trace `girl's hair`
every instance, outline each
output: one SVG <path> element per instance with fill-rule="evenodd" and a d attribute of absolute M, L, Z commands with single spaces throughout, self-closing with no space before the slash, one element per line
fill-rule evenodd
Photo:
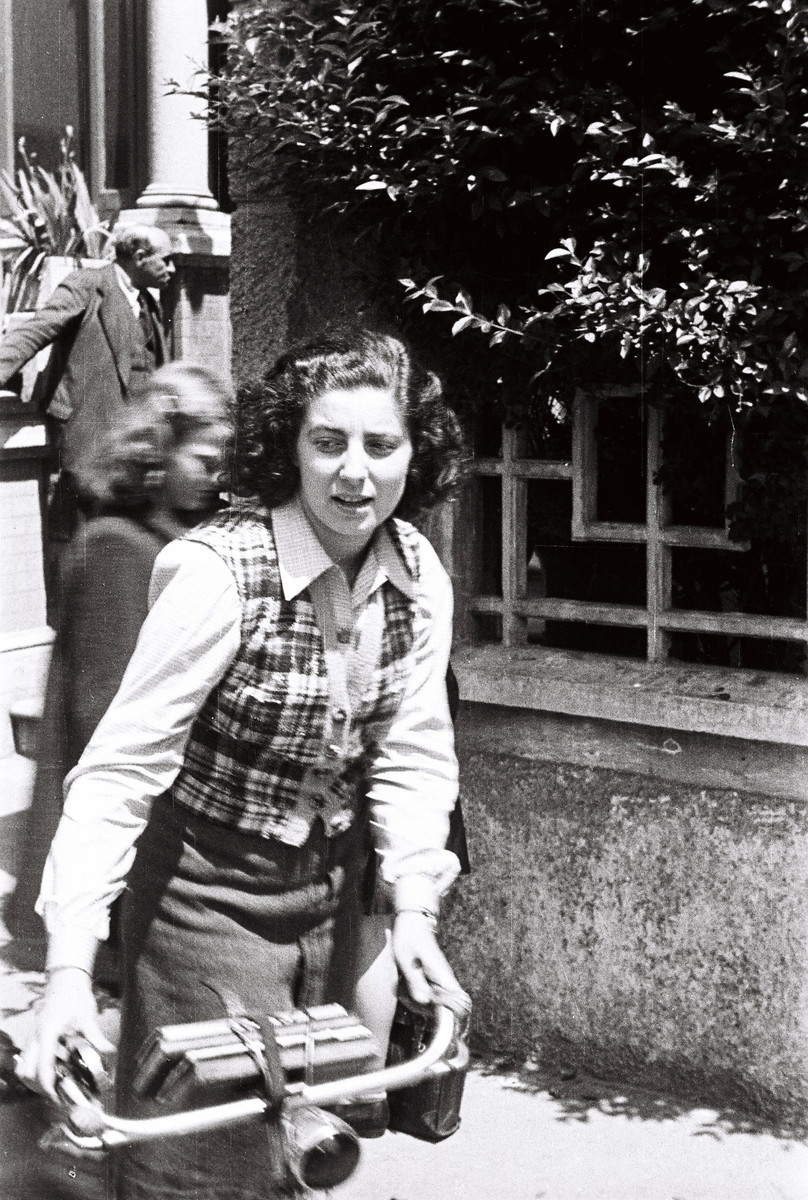
<path fill-rule="evenodd" d="M 175 362 L 159 368 L 150 376 L 143 396 L 160 411 L 171 428 L 175 445 L 179 445 L 194 431 L 212 425 L 232 425 L 234 397 L 231 385 L 221 376 L 207 367 L 193 363 Z"/>
<path fill-rule="evenodd" d="M 464 458 L 462 434 L 456 416 L 445 403 L 439 378 L 417 366 L 405 344 L 397 336 L 365 330 L 334 333 L 287 351 L 264 376 L 239 387 L 236 423 L 234 490 L 257 497 L 270 509 L 290 500 L 300 486 L 295 447 L 310 403 L 328 391 L 369 387 L 390 391 L 401 411 L 413 448 L 405 489 L 395 515 L 411 519 L 457 492 Z"/>
<path fill-rule="evenodd" d="M 212 370 L 195 364 L 172 363 L 155 370 L 138 396 L 129 403 L 115 427 L 99 439 L 93 456 L 82 476 L 82 487 L 97 512 L 112 507 L 129 511 L 143 511 L 159 500 L 163 485 L 165 463 L 170 455 L 193 434 L 212 426 L 232 429 L 233 392 L 227 382 Z"/>

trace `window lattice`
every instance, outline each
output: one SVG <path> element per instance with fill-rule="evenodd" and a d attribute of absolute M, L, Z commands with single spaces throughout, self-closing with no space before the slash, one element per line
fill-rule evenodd
<path fill-rule="evenodd" d="M 658 409 L 643 404 L 644 446 L 644 520 L 599 520 L 597 509 L 598 461 L 597 420 L 600 398 L 578 394 L 574 407 L 571 448 L 567 458 L 527 457 L 525 434 L 504 428 L 498 457 L 476 457 L 473 466 L 477 492 L 476 511 L 471 520 L 474 531 L 476 561 L 468 564 L 466 610 L 473 624 L 487 623 L 487 640 L 499 640 L 507 649 L 541 639 L 541 631 L 547 621 L 602 627 L 608 630 L 637 630 L 649 662 L 664 662 L 670 655 L 672 638 L 678 635 L 722 635 L 729 639 L 759 639 L 795 643 L 808 650 L 808 613 L 793 617 L 734 611 L 731 599 L 723 612 L 676 606 L 673 583 L 675 554 L 711 551 L 742 555 L 749 546 L 730 540 L 726 527 L 672 523 L 670 498 L 656 480 L 661 458 L 662 418 Z M 537 482 L 566 482 L 570 492 L 567 548 L 577 547 L 635 547 L 645 558 L 645 579 L 635 579 L 635 590 L 644 591 L 644 602 L 620 603 L 609 599 L 572 599 L 559 594 L 548 577 L 547 586 L 537 589 L 530 570 L 534 563 L 528 531 L 529 491 Z M 727 446 L 723 467 L 723 504 L 729 504 L 736 496 L 738 482 Z M 634 576 L 641 573 L 632 559 Z M 729 665 L 738 665 L 730 653 Z M 481 524 L 486 526 L 481 544 Z"/>

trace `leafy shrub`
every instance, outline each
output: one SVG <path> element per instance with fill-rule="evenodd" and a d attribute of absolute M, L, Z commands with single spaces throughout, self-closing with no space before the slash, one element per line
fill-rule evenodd
<path fill-rule="evenodd" d="M 550 401 L 567 408 L 574 388 L 639 380 L 654 403 L 671 404 L 697 396 L 706 418 L 733 423 L 740 433 L 752 413 L 758 425 L 777 409 L 777 433 L 797 439 L 785 490 L 803 496 L 806 466 L 804 422 L 781 417 L 802 412 L 807 402 L 805 304 L 808 289 L 805 65 L 808 46 L 808 7 L 803 0 L 693 0 L 683 7 L 664 0 L 586 0 L 575 6 L 552 0 L 350 0 L 297 6 L 265 3 L 219 32 L 229 45 L 229 66 L 215 117 L 232 136 L 236 166 L 251 188 L 291 190 L 302 213 L 332 220 L 369 246 L 378 305 L 388 316 L 399 312 L 400 288 L 428 314 L 443 314 L 430 332 L 420 316 L 404 318 L 416 340 L 432 347 L 473 405 L 482 393 L 511 422 L 533 420 Z M 465 336 L 460 354 L 440 345 L 450 331 L 475 334 L 484 354 Z M 739 518 L 747 529 L 755 514 L 742 503 Z"/>

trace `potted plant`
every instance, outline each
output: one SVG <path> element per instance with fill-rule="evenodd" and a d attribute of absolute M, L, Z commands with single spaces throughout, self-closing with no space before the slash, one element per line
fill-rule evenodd
<path fill-rule="evenodd" d="M 67 126 L 60 142 L 60 160 L 55 173 L 46 170 L 27 149 L 24 137 L 17 142 L 19 165 L 14 175 L 0 171 L 0 196 L 10 216 L 0 219 L 0 249 L 4 261 L 3 284 L 0 294 L 0 323 L 7 315 L 33 309 L 44 294 L 49 294 L 66 272 L 83 262 L 103 259 L 110 240 L 109 225 L 101 220 L 91 200 L 85 178 L 75 159 L 73 127 Z"/>

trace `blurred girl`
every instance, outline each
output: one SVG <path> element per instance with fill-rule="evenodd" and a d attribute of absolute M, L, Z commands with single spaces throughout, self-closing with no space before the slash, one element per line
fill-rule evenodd
<path fill-rule="evenodd" d="M 99 721 L 115 695 L 146 615 L 149 583 L 155 560 L 162 547 L 219 508 L 225 452 L 230 436 L 230 391 L 226 382 L 204 367 L 179 362 L 156 370 L 138 401 L 129 405 L 123 422 L 100 441 L 87 473 L 91 515 L 66 548 L 60 566 L 56 603 L 56 636 L 40 732 L 36 782 L 23 845 L 17 887 L 6 914 L 6 922 L 34 967 L 44 955 L 44 928 L 34 909 L 46 856 L 62 810 L 62 784 L 67 773 L 76 764 Z M 110 982 L 110 964 L 105 955 L 99 958 L 99 972 Z"/>

